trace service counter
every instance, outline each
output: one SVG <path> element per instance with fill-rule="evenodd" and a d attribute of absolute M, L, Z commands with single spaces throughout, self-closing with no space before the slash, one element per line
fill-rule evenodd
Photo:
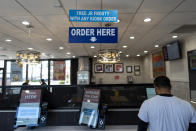
<path fill-rule="evenodd" d="M 0 95 L 0 116 L 1 120 L 0 123 L 0 127 L 4 126 L 7 128 L 11 128 L 13 124 L 17 106 L 19 102 L 20 96 L 20 92 L 21 88 L 42 88 L 42 101 L 48 102 L 48 116 L 47 125 L 54 126 L 78 125 L 78 123 L 82 101 L 83 96 L 84 88 L 90 88 L 101 89 L 101 95 L 100 104 L 108 104 L 108 111 L 106 115 L 106 124 L 113 125 L 136 125 L 138 120 L 137 115 L 140 107 L 143 101 L 147 99 L 146 89 L 153 88 L 153 84 L 120 84 L 118 85 L 89 85 L 81 86 L 77 85 L 73 86 L 18 86 L 10 86 L 2 87 L 2 92 Z"/>

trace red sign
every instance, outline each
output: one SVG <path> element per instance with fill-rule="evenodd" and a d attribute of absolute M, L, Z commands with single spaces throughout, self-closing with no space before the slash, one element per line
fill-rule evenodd
<path fill-rule="evenodd" d="M 98 89 L 86 89 L 84 93 L 83 101 L 85 102 L 98 103 L 99 103 L 100 94 L 100 90 Z"/>
<path fill-rule="evenodd" d="M 27 90 L 22 90 L 21 96 L 20 103 L 40 103 L 41 94 L 41 90 L 39 89 L 31 90 L 25 89 Z"/>
<path fill-rule="evenodd" d="M 56 80 L 65 80 L 65 61 L 54 61 L 54 65 L 53 72 L 54 70 L 53 75 L 53 79 Z"/>
<path fill-rule="evenodd" d="M 154 78 L 158 76 L 163 76 L 161 75 L 165 76 L 166 74 L 165 68 L 165 64 L 164 57 L 162 51 L 152 54 L 153 68 L 153 76 Z"/>

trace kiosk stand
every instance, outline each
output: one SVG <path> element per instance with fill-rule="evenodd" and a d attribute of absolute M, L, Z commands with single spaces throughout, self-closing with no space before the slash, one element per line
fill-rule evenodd
<path fill-rule="evenodd" d="M 98 107 L 99 107 L 100 91 L 99 89 L 85 89 L 83 99 L 81 110 L 79 122 L 80 126 L 81 124 L 85 124 L 89 126 L 88 127 L 96 128 L 98 119 L 99 112 Z"/>
<path fill-rule="evenodd" d="M 46 125 L 47 111 L 47 103 L 40 104 L 41 102 L 41 93 L 42 93 L 41 89 L 22 89 L 20 95 L 20 101 L 19 105 L 17 109 L 16 116 L 16 121 L 14 127 L 15 128 L 17 128 L 21 126 L 26 126 L 26 127 L 31 129 L 31 128 L 39 126 L 44 126 Z"/>

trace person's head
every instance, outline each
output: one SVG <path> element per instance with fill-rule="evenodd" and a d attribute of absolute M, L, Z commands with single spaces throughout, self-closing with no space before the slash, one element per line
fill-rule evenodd
<path fill-rule="evenodd" d="M 171 93 L 171 84 L 169 78 L 165 76 L 157 76 L 159 77 L 155 78 L 154 83 L 155 90 L 157 94 L 163 94 L 166 93 L 164 94 Z"/>
<path fill-rule="evenodd" d="M 26 80 L 25 84 L 26 82 L 28 85 L 29 81 L 30 80 Z"/>
<path fill-rule="evenodd" d="M 41 79 L 41 83 L 44 83 L 46 81 L 43 79 Z"/>

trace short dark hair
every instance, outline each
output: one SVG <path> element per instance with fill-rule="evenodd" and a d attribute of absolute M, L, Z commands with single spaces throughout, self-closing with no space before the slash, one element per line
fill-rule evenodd
<path fill-rule="evenodd" d="M 155 78 L 154 82 L 154 86 L 158 88 L 166 88 L 171 89 L 171 84 L 169 78 L 165 76 L 157 76 L 159 77 Z"/>

